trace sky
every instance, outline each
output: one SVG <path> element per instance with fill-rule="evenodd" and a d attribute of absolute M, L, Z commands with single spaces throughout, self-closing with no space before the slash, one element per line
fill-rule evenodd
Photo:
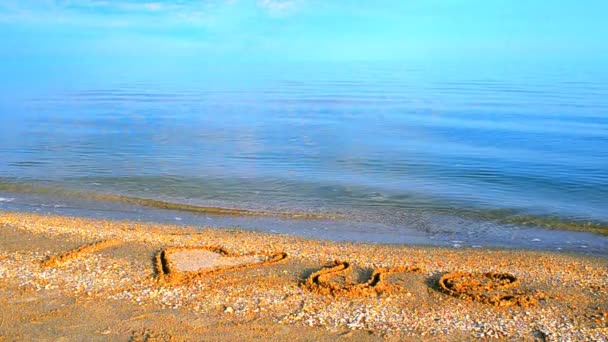
<path fill-rule="evenodd" d="M 7 65 L 37 65 L 47 63 L 180 63 L 186 61 L 287 61 L 464 60 L 468 61 L 561 60 L 577 63 L 600 62 L 608 60 L 608 24 L 605 19 L 608 8 L 608 0 L 387 0 L 155 0 L 1 0 L 0 5 L 0 59 Z"/>

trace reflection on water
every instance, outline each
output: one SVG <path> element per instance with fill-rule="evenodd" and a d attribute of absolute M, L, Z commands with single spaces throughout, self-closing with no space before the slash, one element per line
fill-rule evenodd
<path fill-rule="evenodd" d="M 27 182 L 191 204 L 270 211 L 342 213 L 360 220 L 424 230 L 426 215 L 450 215 L 455 222 L 465 216 L 483 220 L 514 217 L 551 217 L 547 222 L 605 226 L 608 220 L 608 83 L 599 73 L 486 72 L 468 75 L 457 70 L 440 72 L 399 66 L 357 65 L 337 67 L 316 66 L 236 73 L 228 79 L 215 75 L 193 81 L 151 82 L 79 82 L 13 96 L 3 96 L 0 108 L 0 176 L 4 183 Z"/>

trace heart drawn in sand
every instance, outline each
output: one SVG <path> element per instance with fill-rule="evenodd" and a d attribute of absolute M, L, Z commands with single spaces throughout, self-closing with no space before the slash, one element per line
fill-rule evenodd
<path fill-rule="evenodd" d="M 156 257 L 156 268 L 159 279 L 168 283 L 179 283 L 188 281 L 197 278 L 202 278 L 206 275 L 222 271 L 242 269 L 254 267 L 264 266 L 284 261 L 287 257 L 287 253 L 274 253 L 270 254 L 264 253 L 237 254 L 231 253 L 222 248 L 214 247 L 172 247 L 161 250 Z"/>

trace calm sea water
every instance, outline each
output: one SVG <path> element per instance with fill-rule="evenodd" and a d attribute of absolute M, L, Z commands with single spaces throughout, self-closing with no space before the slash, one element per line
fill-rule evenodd
<path fill-rule="evenodd" d="M 388 237 L 382 240 L 402 242 L 405 231 L 432 238 L 445 232 L 495 245 L 505 245 L 503 233 L 536 227 L 581 229 L 590 224 L 598 230 L 608 229 L 608 72 L 562 68 L 450 67 L 438 68 L 393 64 L 313 64 L 215 67 L 189 74 L 185 73 L 160 77 L 130 77 L 129 73 L 39 76 L 22 79 L 14 75 L 2 81 L 0 100 L 0 186 L 1 205 L 34 205 L 35 200 L 10 185 L 21 184 L 159 199 L 170 202 L 282 212 L 336 213 L 366 228 L 371 235 L 381 224 Z M 347 224 L 340 221 L 323 224 L 328 237 L 348 235 Z M 607 239 L 598 236 L 594 248 L 608 251 Z M 576 234 L 581 241 L 595 238 Z M 551 230 L 546 236 L 563 234 Z"/>

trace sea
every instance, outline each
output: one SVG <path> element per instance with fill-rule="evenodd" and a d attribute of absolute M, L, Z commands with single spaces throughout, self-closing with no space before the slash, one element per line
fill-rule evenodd
<path fill-rule="evenodd" d="M 5 72 L 0 77 L 0 210 L 48 213 L 204 226 L 232 227 L 339 241 L 445 246 L 451 248 L 517 248 L 608 255 L 608 68 L 601 70 L 580 65 L 427 63 L 393 62 L 203 63 L 164 69 L 108 68 L 93 66 L 76 71 L 59 66 L 49 71 Z"/>

